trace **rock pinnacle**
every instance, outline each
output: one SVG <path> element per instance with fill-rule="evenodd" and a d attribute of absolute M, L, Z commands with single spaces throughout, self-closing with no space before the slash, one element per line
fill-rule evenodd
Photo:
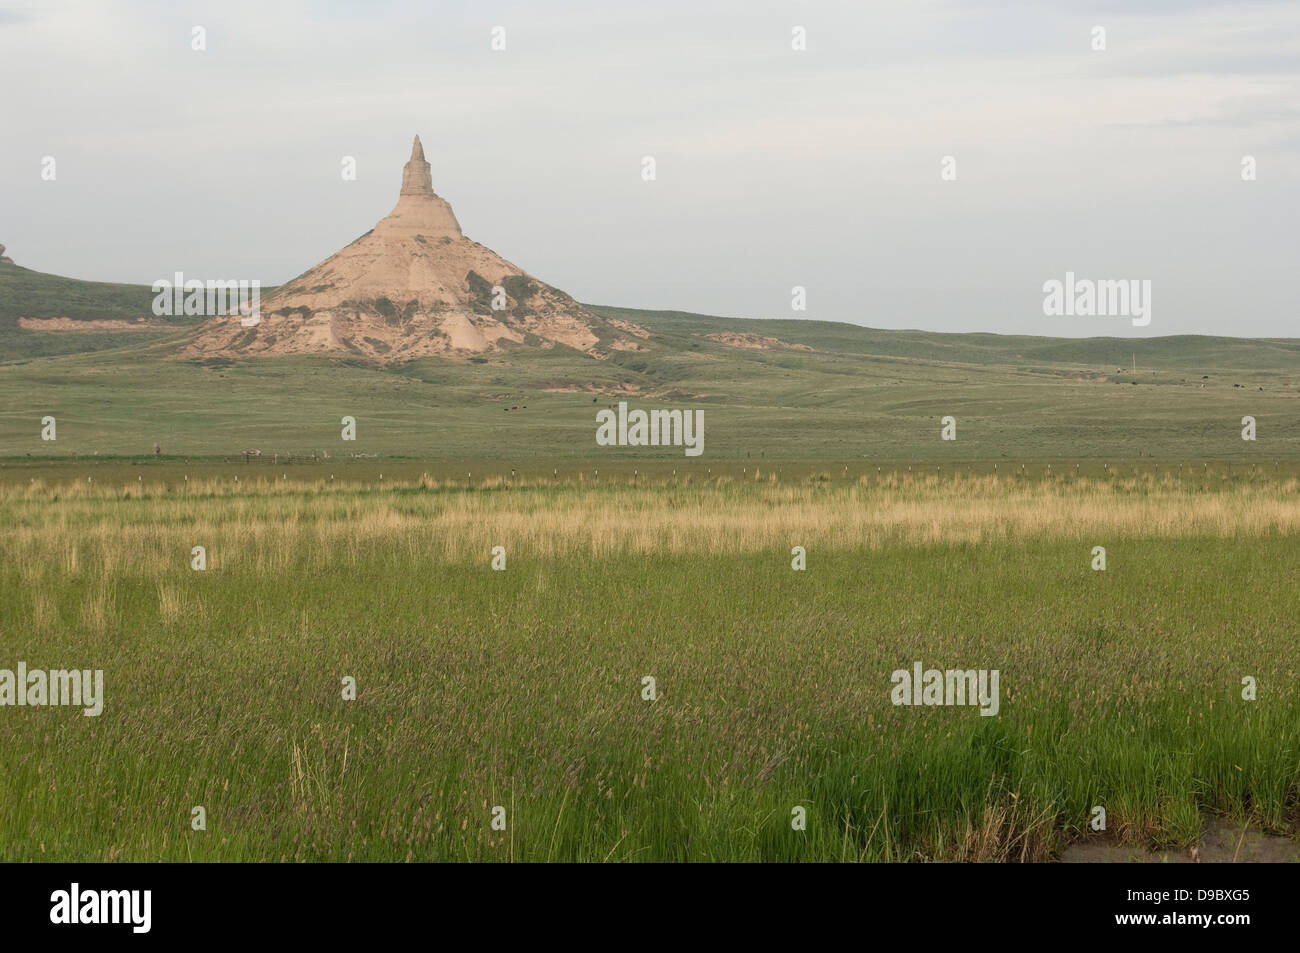
<path fill-rule="evenodd" d="M 430 164 L 426 160 L 420 139 L 417 134 L 414 139 L 410 158 L 403 169 L 402 185 L 400 194 L 404 196 L 409 195 L 431 196 L 435 194 L 432 187 L 431 170 Z"/>

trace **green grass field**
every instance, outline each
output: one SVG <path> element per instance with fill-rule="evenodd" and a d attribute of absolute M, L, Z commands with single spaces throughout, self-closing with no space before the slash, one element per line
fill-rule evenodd
<path fill-rule="evenodd" d="M 1043 860 L 1083 837 L 1093 805 L 1107 807 L 1110 838 L 1152 846 L 1194 842 L 1201 812 L 1220 813 L 1282 834 L 1300 831 L 1300 625 L 1295 612 L 1298 479 L 1294 465 L 1267 473 L 1219 464 L 1122 472 L 942 473 L 731 470 L 708 478 L 617 465 L 597 478 L 576 467 L 553 476 L 399 477 L 366 466 L 346 477 L 300 467 L 283 480 L 263 467 L 127 468 L 6 468 L 0 488 L 0 623 L 7 666 L 103 668 L 106 702 L 98 718 L 67 708 L 0 710 L 0 856 L 7 860 Z M 927 667 L 999 669 L 1001 702 L 995 718 L 968 707 L 894 707 L 889 673 L 919 661 Z M 1107 547 L 1107 571 L 1090 569 L 1092 546 Z M 208 569 L 189 568 L 194 545 L 207 547 Z M 807 570 L 791 570 L 793 545 L 807 547 Z M 193 806 L 207 809 L 207 831 L 190 830 Z M 1258 698 L 1242 700 L 1242 677 L 1258 680 Z M 507 550 L 505 571 L 489 567 L 495 545 Z M 356 678 L 357 699 L 342 699 L 342 677 Z M 791 829 L 793 808 L 806 809 L 807 830 Z M 657 700 L 643 700 L 643 677 L 656 679 Z M 490 827 L 494 806 L 505 807 L 505 830 Z"/>
<path fill-rule="evenodd" d="M 595 411 L 626 399 L 632 407 L 705 410 L 705 461 L 813 460 L 1022 461 L 1031 460 L 1234 460 L 1260 463 L 1300 458 L 1300 341 L 1194 337 L 1066 339 L 881 330 L 815 321 L 737 319 L 592 306 L 607 318 L 636 322 L 651 333 L 642 350 L 599 360 L 570 349 L 516 347 L 464 361 L 431 359 L 384 367 L 338 358 L 184 358 L 177 351 L 193 331 L 51 332 L 19 329 L 18 316 L 129 317 L 148 305 L 148 289 L 76 282 L 4 265 L 0 267 L 0 460 L 44 461 L 147 455 L 157 442 L 170 458 L 227 459 L 250 447 L 269 455 L 350 457 L 354 453 L 451 465 L 467 459 L 491 459 L 512 467 L 557 460 L 685 460 L 680 450 L 597 448 Z M 731 347 L 709 335 L 756 334 L 810 349 Z M 339 436 L 344 415 L 357 418 L 357 441 L 344 443 Z M 940 441 L 941 417 L 957 418 L 957 440 Z M 1257 441 L 1241 440 L 1242 417 L 1256 417 Z M 41 440 L 41 420 L 56 417 L 57 440 Z M 108 302 L 98 313 L 85 303 L 98 294 Z"/>
<path fill-rule="evenodd" d="M 0 669 L 103 669 L 105 710 L 0 707 L 0 858 L 7 860 L 1046 860 L 1077 842 L 1172 847 L 1194 844 L 1207 813 L 1300 839 L 1300 621 L 1295 613 L 1300 525 L 1300 341 L 1187 337 L 1073 340 L 889 331 L 805 321 L 749 321 L 598 307 L 650 330 L 645 349 L 600 360 L 558 346 L 384 367 L 333 358 L 187 359 L 178 353 L 193 329 L 50 331 L 21 326 L 19 317 L 132 318 L 148 301 L 147 289 L 83 284 L 0 265 Z M 635 407 L 705 410 L 705 452 L 597 447 L 595 412 L 623 400 Z M 998 712 L 891 704 L 892 672 L 924 668 L 999 670 Z M 722 334 L 771 336 L 801 348 L 740 349 L 718 341 Z M 341 417 L 357 418 L 357 441 L 341 440 Z M 1104 834 L 1087 828 L 1095 806 L 1108 812 Z M 939 439 L 945 415 L 957 418 L 957 441 Z M 1257 418 L 1258 440 L 1241 439 L 1244 415 Z M 57 440 L 41 440 L 43 417 L 57 418 Z M 193 547 L 206 547 L 207 569 L 191 569 Z M 193 807 L 206 809 L 207 830 L 191 829 Z M 807 569 L 792 569 L 794 546 L 806 548 Z M 1092 569 L 1095 546 L 1106 548 L 1106 571 Z"/>
<path fill-rule="evenodd" d="M 170 456 L 223 458 L 253 447 L 269 454 L 349 456 L 354 453 L 437 461 L 492 457 L 506 464 L 555 459 L 685 459 L 680 450 L 597 448 L 595 411 L 626 399 L 632 407 L 705 410 L 705 456 L 711 460 L 814 459 L 1020 460 L 1031 459 L 1225 459 L 1269 461 L 1300 457 L 1300 389 L 1278 372 L 1239 375 L 1252 386 L 1234 389 L 1222 374 L 1215 389 L 1165 380 L 1137 386 L 1071 379 L 1044 369 L 1023 373 L 1000 367 L 900 363 L 884 372 L 866 365 L 856 374 L 794 373 L 764 364 L 750 370 L 731 366 L 740 359 L 724 353 L 694 379 L 666 390 L 626 391 L 632 372 L 579 355 L 532 356 L 515 367 L 458 363 L 390 370 L 326 360 L 286 358 L 209 366 L 181 361 L 144 346 L 103 356 L 80 354 L 0 366 L 0 458 L 64 459 L 77 457 L 149 454 L 156 442 Z M 357 441 L 345 444 L 340 437 L 342 416 L 357 418 Z M 727 372 L 748 381 L 746 394 L 724 383 L 703 383 Z M 57 441 L 41 441 L 41 420 L 50 414 L 58 421 Z M 940 441 L 941 417 L 957 419 L 957 441 Z M 1257 419 L 1258 440 L 1241 440 L 1242 416 Z M 593 389 L 569 392 L 542 389 L 579 386 Z"/>

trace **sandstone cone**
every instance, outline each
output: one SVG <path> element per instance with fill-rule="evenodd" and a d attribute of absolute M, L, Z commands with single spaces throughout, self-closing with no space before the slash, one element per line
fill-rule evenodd
<path fill-rule="evenodd" d="M 373 230 L 261 300 L 261 322 L 251 328 L 227 316 L 208 320 L 186 353 L 245 355 L 336 352 L 358 354 L 383 363 L 432 355 L 464 357 L 514 344 L 550 347 L 565 345 L 602 358 L 612 349 L 639 348 L 619 331 L 562 292 L 539 281 L 485 247 L 464 237 L 450 205 L 433 191 L 430 168 L 417 135 L 405 167 L 397 206 Z M 505 308 L 493 309 L 501 297 L 493 288 L 504 289 Z"/>

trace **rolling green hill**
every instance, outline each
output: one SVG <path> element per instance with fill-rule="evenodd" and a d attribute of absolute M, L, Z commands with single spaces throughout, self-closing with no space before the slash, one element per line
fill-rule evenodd
<path fill-rule="evenodd" d="M 52 355 L 113 349 L 129 341 L 137 343 L 165 338 L 169 333 L 166 328 L 128 331 L 108 329 L 96 326 L 103 322 L 133 322 L 152 317 L 153 292 L 147 286 L 86 281 L 37 272 L 11 263 L 0 263 L 0 362 Z M 20 318 L 35 319 L 64 318 L 85 325 L 85 330 L 49 332 L 21 328 Z"/>
<path fill-rule="evenodd" d="M 914 359 L 974 364 L 995 364 L 1035 366 L 1056 365 L 1086 366 L 1104 372 L 1129 367 L 1136 352 L 1139 361 L 1166 368 L 1221 370 L 1251 368 L 1294 372 L 1300 380 L 1300 339 L 1254 339 L 1193 335 L 1178 335 L 1140 339 L 1101 337 L 1075 339 L 980 333 L 949 333 L 912 330 L 882 330 L 835 322 L 783 319 L 737 319 L 682 312 L 659 312 L 603 306 L 586 305 L 603 316 L 635 322 L 652 329 L 662 344 L 685 349 L 697 335 L 723 332 L 761 334 L 833 354 Z"/>
<path fill-rule="evenodd" d="M 74 320 L 135 319 L 151 315 L 152 292 L 147 286 L 86 281 L 37 272 L 11 263 L 0 263 L 0 322 L 15 325 L 19 317 L 37 318 L 66 317 Z"/>
<path fill-rule="evenodd" d="M 349 357 L 227 358 L 183 355 L 194 326 L 181 321 L 144 330 L 86 325 L 87 331 L 21 328 L 18 317 L 69 318 L 72 322 L 129 321 L 151 313 L 148 287 L 83 282 L 0 265 L 0 458 L 27 461 L 148 454 L 157 441 L 168 455 L 221 458 L 253 447 L 266 453 L 439 460 L 679 460 L 683 466 L 706 466 L 709 460 L 784 459 L 996 460 L 1003 459 L 1300 459 L 1300 340 L 1180 336 L 1136 340 L 1112 338 L 1073 339 L 883 330 L 818 321 L 739 319 L 588 305 L 602 317 L 639 326 L 638 350 L 618 351 L 604 361 L 571 349 L 518 346 L 461 360 L 432 358 L 382 367 Z M 623 399 L 638 407 L 700 408 L 706 411 L 705 455 L 688 461 L 679 448 L 597 448 L 594 413 Z M 340 419 L 347 414 L 358 420 L 357 442 L 341 442 Z M 940 419 L 951 414 L 958 420 L 958 440 L 940 441 Z M 58 420 L 58 440 L 40 440 L 40 419 L 49 414 Z M 1258 421 L 1258 441 L 1241 440 L 1241 419 L 1248 414 Z"/>

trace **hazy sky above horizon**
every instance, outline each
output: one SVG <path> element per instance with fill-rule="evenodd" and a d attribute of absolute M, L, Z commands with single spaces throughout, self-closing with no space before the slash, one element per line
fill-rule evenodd
<path fill-rule="evenodd" d="M 583 302 L 750 317 L 805 317 L 893 328 L 1138 338 L 1179 332 L 1300 337 L 1293 280 L 1300 254 L 1300 4 L 1161 0 L 1097 2 L 695 2 L 619 3 L 379 2 L 0 2 L 0 241 L 20 266 L 81 278 L 146 283 L 166 276 L 287 281 L 354 240 L 393 208 L 413 134 L 420 133 L 438 193 L 451 203 L 466 234 Z M 1135 328 L 1127 317 L 1045 317 L 1043 284 L 1070 271 L 1082 278 L 1151 280 L 1151 324 Z M 807 311 L 791 312 L 791 287 L 807 288 Z M 942 157 L 955 156 L 957 181 L 940 180 Z M 1258 181 L 1242 181 L 1242 157 L 1256 158 Z M 791 50 L 793 27 L 806 28 L 807 50 Z M 192 27 L 205 27 L 206 51 L 191 49 Z M 656 181 L 642 180 L 642 156 L 656 159 Z M 1093 26 L 1105 27 L 1107 51 L 1093 51 Z M 356 157 L 357 180 L 340 175 L 343 156 Z M 506 50 L 490 48 L 494 26 L 505 27 Z M 41 180 L 44 156 L 56 159 L 56 180 Z"/>

